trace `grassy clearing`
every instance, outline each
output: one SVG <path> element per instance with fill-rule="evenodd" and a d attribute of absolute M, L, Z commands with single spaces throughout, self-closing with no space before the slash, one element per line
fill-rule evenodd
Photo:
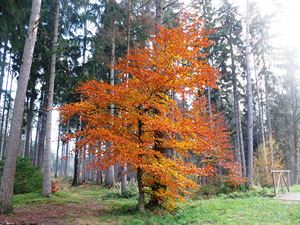
<path fill-rule="evenodd" d="M 41 194 L 33 193 L 15 196 L 14 201 L 15 206 L 30 205 L 38 205 L 44 203 L 56 205 L 74 204 L 78 205 L 92 204 L 101 205 L 101 209 L 89 219 L 96 221 L 91 224 L 126 224 L 130 225 L 155 224 L 217 224 L 268 224 L 272 225 L 287 224 L 300 224 L 300 203 L 283 202 L 270 198 L 266 190 L 257 195 L 257 192 L 243 193 L 238 193 L 222 196 L 207 200 L 201 200 L 191 201 L 190 204 L 180 206 L 178 210 L 172 214 L 156 215 L 149 212 L 142 214 L 138 213 L 136 208 L 137 202 L 136 197 L 128 198 L 121 198 L 115 190 L 107 190 L 98 186 L 85 186 L 87 187 L 72 188 L 54 194 L 52 198 L 48 199 L 42 198 Z M 300 191 L 300 186 L 293 187 L 293 191 Z M 87 220 L 87 218 L 77 218 L 78 220 L 82 219 Z"/>

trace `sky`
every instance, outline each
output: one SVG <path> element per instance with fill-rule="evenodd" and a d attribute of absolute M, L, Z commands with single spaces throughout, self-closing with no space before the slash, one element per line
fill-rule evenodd
<path fill-rule="evenodd" d="M 272 34 L 274 35 L 273 40 L 274 47 L 278 48 L 291 47 L 297 49 L 300 56 L 300 44 L 299 46 L 300 38 L 300 31 L 299 27 L 300 19 L 300 0 L 249 0 L 251 3 L 254 2 L 257 4 L 260 10 L 263 15 L 274 15 L 272 20 L 271 29 Z M 246 0 L 232 0 L 235 4 L 240 6 L 240 12 L 245 15 L 246 5 Z"/>

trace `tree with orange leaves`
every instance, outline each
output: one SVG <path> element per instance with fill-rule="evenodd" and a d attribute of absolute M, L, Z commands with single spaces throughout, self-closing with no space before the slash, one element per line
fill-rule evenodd
<path fill-rule="evenodd" d="M 203 92 L 205 87 L 215 88 L 218 77 L 217 71 L 208 64 L 203 49 L 213 44 L 207 38 L 202 21 L 191 21 L 187 20 L 178 27 L 169 29 L 160 26 L 158 35 L 150 39 L 148 47 L 132 50 L 126 58 L 120 60 L 115 68 L 124 81 L 114 86 L 93 80 L 81 85 L 78 89 L 82 96 L 81 102 L 66 105 L 61 108 L 61 112 L 65 120 L 78 115 L 84 125 L 82 129 L 68 136 L 76 138 L 78 146 L 86 146 L 91 153 L 95 154 L 99 166 L 106 168 L 117 162 L 127 163 L 136 168 L 139 193 L 139 211 L 145 211 L 145 193 L 149 194 L 151 203 L 162 205 L 171 210 L 176 204 L 176 199 L 184 201 L 184 197 L 190 194 L 190 190 L 197 187 L 197 183 L 192 180 L 190 176 L 214 176 L 220 168 L 226 168 L 230 175 L 234 174 L 233 163 L 228 168 L 228 163 L 232 160 L 228 133 L 220 114 L 208 115 L 206 98 Z M 170 93 L 176 93 L 176 99 L 187 99 L 192 105 L 182 110 L 175 99 L 170 97 Z M 201 156 L 202 162 L 199 168 L 188 160 L 192 154 Z M 105 148 L 100 148 L 104 142 L 111 143 Z M 173 154 L 167 154 L 167 150 L 171 150 Z M 114 114 L 109 113 L 113 106 Z"/>

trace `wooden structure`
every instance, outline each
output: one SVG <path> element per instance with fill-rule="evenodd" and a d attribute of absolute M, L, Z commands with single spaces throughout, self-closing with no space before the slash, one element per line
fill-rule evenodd
<path fill-rule="evenodd" d="M 272 175 L 274 190 L 275 197 L 279 195 L 279 190 L 280 188 L 283 194 L 286 188 L 287 192 L 290 192 L 290 170 L 273 170 L 271 171 Z"/>

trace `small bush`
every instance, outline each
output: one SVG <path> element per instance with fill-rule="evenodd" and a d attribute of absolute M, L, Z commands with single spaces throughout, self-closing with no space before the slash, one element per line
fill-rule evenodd
<path fill-rule="evenodd" d="M 19 157 L 17 160 L 16 169 L 16 173 L 14 187 L 14 194 L 21 194 L 25 193 L 41 191 L 42 187 L 43 178 L 43 174 L 39 168 L 34 167 L 29 159 L 21 158 Z M 3 162 L 0 162 L 0 174 L 2 174 L 3 168 Z"/>
<path fill-rule="evenodd" d="M 266 188 L 263 188 L 259 190 L 249 190 L 245 192 L 241 192 L 241 191 L 234 192 L 227 194 L 221 194 L 217 197 L 224 199 L 238 199 L 242 198 L 259 197 L 273 197 L 273 192 Z"/>

